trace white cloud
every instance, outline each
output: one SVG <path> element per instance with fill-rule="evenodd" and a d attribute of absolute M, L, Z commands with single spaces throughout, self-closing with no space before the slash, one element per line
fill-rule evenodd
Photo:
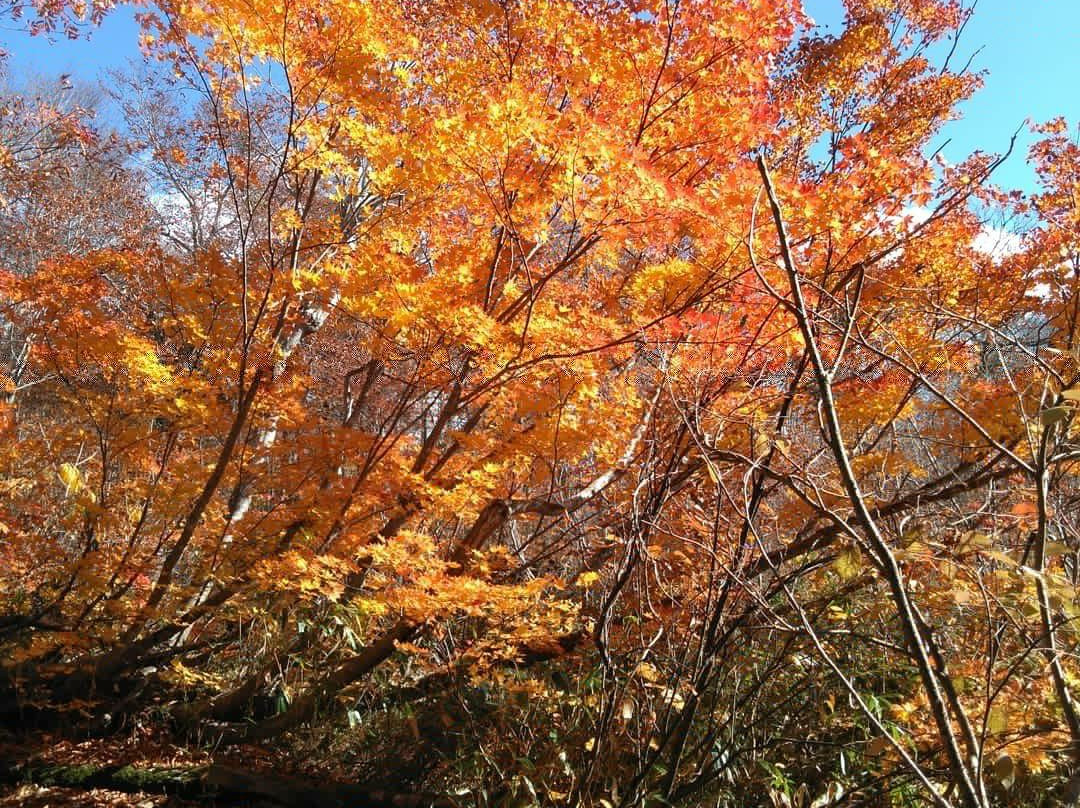
<path fill-rule="evenodd" d="M 1022 247 L 1022 240 L 1020 235 L 1001 228 L 990 226 L 985 226 L 975 238 L 972 245 L 974 249 L 996 259 L 1001 259 L 1019 253 Z"/>

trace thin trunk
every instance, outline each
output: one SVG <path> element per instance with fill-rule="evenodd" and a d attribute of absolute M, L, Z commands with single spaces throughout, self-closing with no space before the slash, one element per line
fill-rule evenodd
<path fill-rule="evenodd" d="M 850 502 L 876 556 L 891 593 L 905 640 L 914 656 L 939 734 L 946 751 L 954 781 L 959 788 L 961 799 L 966 808 L 983 808 L 988 804 L 980 780 L 965 760 L 949 716 L 949 709 L 933 666 L 896 558 L 880 531 L 862 492 L 850 462 L 832 390 L 832 373 L 825 365 L 802 290 L 801 280 L 792 255 L 782 213 L 764 158 L 759 156 L 758 165 L 769 203 L 792 296 L 791 307 L 810 355 L 828 431 L 828 442 Z"/>

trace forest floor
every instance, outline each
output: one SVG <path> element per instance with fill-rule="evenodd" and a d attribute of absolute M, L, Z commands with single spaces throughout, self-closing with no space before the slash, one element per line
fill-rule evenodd
<path fill-rule="evenodd" d="M 173 793 L 163 793 L 168 788 L 149 784 L 142 790 L 28 783 L 25 772 L 54 770 L 67 772 L 112 770 L 122 767 L 154 772 L 196 770 L 213 762 L 242 765 L 249 772 L 281 772 L 280 763 L 269 758 L 263 749 L 248 747 L 231 750 L 228 755 L 215 755 L 213 760 L 208 752 L 179 746 L 148 730 L 127 735 L 76 741 L 44 733 L 16 740 L 9 735 L 0 744 L 0 808 L 189 808 L 212 808 L 216 806 L 262 806 L 272 804 L 260 799 L 208 799 L 204 797 L 188 799 Z"/>
<path fill-rule="evenodd" d="M 113 808 L 214 808 L 228 806 L 239 808 L 461 808 L 461 802 L 446 794 L 400 791 L 392 782 L 388 787 L 352 783 L 346 772 L 311 766 L 307 755 L 287 756 L 256 745 L 237 745 L 215 750 L 207 747 L 177 745 L 164 727 L 155 728 L 151 723 L 138 723 L 127 733 L 87 739 L 73 739 L 62 734 L 0 728 L 0 808 L 90 808 L 94 806 Z"/>
<path fill-rule="evenodd" d="M 105 789 L 83 789 L 56 787 L 46 787 L 29 784 L 0 790 L 0 808 L 103 808 L 107 806 L 111 808 L 186 808 L 190 806 L 207 806 L 206 801 L 191 801 L 168 795 L 133 794 Z"/>

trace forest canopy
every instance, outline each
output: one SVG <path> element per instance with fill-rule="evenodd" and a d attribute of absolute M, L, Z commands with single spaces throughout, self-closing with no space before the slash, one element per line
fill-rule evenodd
<path fill-rule="evenodd" d="M 1000 189 L 995 169 L 1025 155 L 979 151 L 952 163 L 936 148 L 943 128 L 987 78 L 958 57 L 956 43 L 974 9 L 950 0 L 849 0 L 838 32 L 815 28 L 797 0 L 158 0 L 137 6 L 145 65 L 111 77 L 103 93 L 48 80 L 2 89 L 0 143 L 0 765 L 19 805 L 31 783 L 281 805 L 649 807 L 1050 806 L 1080 801 L 1080 589 L 1080 282 L 1080 144 L 1064 118 L 1037 124 L 1032 191 Z M 81 35 L 111 8 L 52 0 L 4 8 L 39 29 Z M 111 103 L 122 125 L 95 113 Z"/>

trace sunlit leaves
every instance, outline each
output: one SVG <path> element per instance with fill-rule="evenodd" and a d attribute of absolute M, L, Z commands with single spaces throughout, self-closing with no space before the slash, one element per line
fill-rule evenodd
<path fill-rule="evenodd" d="M 40 259 L 0 274 L 9 345 L 0 512 L 5 609 L 64 627 L 25 646 L 81 663 L 105 648 L 179 658 L 163 678 L 178 689 L 264 688 L 270 670 L 297 734 L 332 699 L 350 699 L 346 734 L 367 732 L 374 712 L 396 721 L 386 742 L 425 743 L 416 713 L 390 703 L 425 681 L 469 682 L 471 749 L 438 758 L 440 784 L 530 764 L 529 788 L 600 805 L 626 784 L 626 805 L 737 780 L 746 791 L 811 797 L 789 772 L 814 769 L 827 799 L 864 777 L 887 784 L 902 764 L 890 736 L 937 780 L 949 765 L 893 601 L 910 596 L 926 623 L 913 632 L 941 652 L 931 680 L 953 688 L 952 721 L 961 715 L 1018 762 L 999 782 L 1049 769 L 1065 741 L 1040 637 L 1048 610 L 1056 640 L 1075 650 L 1072 514 L 1075 406 L 1075 150 L 1055 123 L 1034 153 L 1046 189 L 1029 200 L 987 187 L 988 154 L 949 167 L 926 157 L 928 144 L 980 78 L 933 62 L 964 13 L 955 2 L 852 0 L 842 33 L 798 38 L 799 4 L 783 0 L 644 2 L 201 3 L 163 3 L 147 20 L 146 48 L 172 70 L 165 84 L 200 101 L 173 111 L 160 92 L 127 112 L 156 183 L 154 227 L 121 225 L 118 243 L 43 246 Z M 785 242 L 766 217 L 755 155 L 773 165 Z M 1037 223 L 1023 237 L 1001 230 L 1008 250 L 987 249 L 988 217 L 1024 215 Z M 10 187 L 50 188 L 29 171 Z M 228 717 L 239 734 L 254 727 L 243 712 Z M 0 170 L 18 167 L 8 146 Z"/>

